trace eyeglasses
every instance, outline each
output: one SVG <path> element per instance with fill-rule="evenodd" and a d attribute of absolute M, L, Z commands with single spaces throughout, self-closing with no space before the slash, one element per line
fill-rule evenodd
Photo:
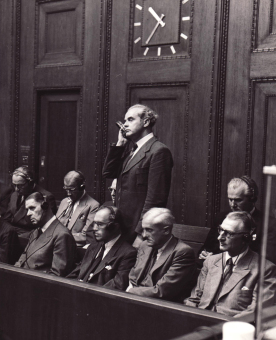
<path fill-rule="evenodd" d="M 24 188 L 25 186 L 28 182 L 23 183 L 25 184 L 16 184 L 12 183 L 12 185 L 14 188 L 18 188 L 19 190 Z"/>
<path fill-rule="evenodd" d="M 108 187 L 108 190 L 112 193 L 114 191 L 116 191 L 116 188 Z"/>
<path fill-rule="evenodd" d="M 249 234 L 246 232 L 231 232 L 222 228 L 223 227 L 219 226 L 218 229 L 219 236 L 222 232 L 224 233 L 226 238 L 232 238 L 236 235 L 241 234 Z"/>
<path fill-rule="evenodd" d="M 76 187 L 74 188 L 70 188 L 64 187 L 62 188 L 66 191 L 73 192 L 78 190 L 78 188 Z"/>
<path fill-rule="evenodd" d="M 102 229 L 108 226 L 111 222 L 105 223 L 93 221 L 92 226 L 93 230 L 95 227 L 96 225 L 98 229 Z"/>

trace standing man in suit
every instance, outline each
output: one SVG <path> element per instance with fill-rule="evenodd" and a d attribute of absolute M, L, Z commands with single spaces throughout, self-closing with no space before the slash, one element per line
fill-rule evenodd
<path fill-rule="evenodd" d="M 76 245 L 74 239 L 71 234 L 57 219 L 53 213 L 46 198 L 39 191 L 28 196 L 25 203 L 27 211 L 27 216 L 29 216 L 32 224 L 37 228 L 31 234 L 27 245 L 23 253 L 15 266 L 28 269 L 33 269 L 60 276 L 66 276 L 74 267 L 75 263 Z"/>
<path fill-rule="evenodd" d="M 34 180 L 33 173 L 26 166 L 22 166 L 14 170 L 12 174 L 12 185 L 15 190 L 11 193 L 8 205 L 6 212 L 1 215 L 1 222 L 6 225 L 7 224 L 11 225 L 16 231 L 18 235 L 21 235 L 25 237 L 29 236 L 34 227 L 27 215 L 27 210 L 25 206 L 25 201 L 28 196 L 32 193 L 37 192 L 41 192 L 45 196 L 46 196 L 53 213 L 54 215 L 57 211 L 55 199 L 53 195 L 35 183 Z"/>
<path fill-rule="evenodd" d="M 256 306 L 257 294 L 259 255 L 249 248 L 250 239 L 254 230 L 254 221 L 249 213 L 236 211 L 228 214 L 226 218 L 218 229 L 219 235 L 218 239 L 222 253 L 207 257 L 198 279 L 197 286 L 195 287 L 191 296 L 186 303 L 187 305 L 215 311 L 226 315 L 238 317 L 255 311 Z M 276 288 L 276 266 L 266 259 L 264 282 L 263 306 L 273 305 Z"/>
<path fill-rule="evenodd" d="M 129 276 L 129 285 L 126 291 L 130 293 L 142 296 L 157 298 L 179 302 L 189 295 L 194 284 L 194 280 L 196 271 L 195 264 L 195 255 L 193 249 L 186 244 L 172 235 L 172 230 L 174 219 L 169 209 L 163 208 L 151 208 L 143 217 L 142 224 L 144 241 L 140 246 L 138 253 L 136 264 L 132 269 Z"/>
<path fill-rule="evenodd" d="M 78 278 L 79 281 L 90 283 L 121 290 L 125 290 L 128 284 L 128 275 L 136 260 L 136 250 L 124 240 L 121 234 L 121 226 L 122 218 L 118 208 L 110 206 L 102 206 L 96 213 L 92 227 L 97 243 L 90 244 L 81 263 L 68 277 L 71 278 Z"/>
<path fill-rule="evenodd" d="M 204 249 L 199 256 L 202 260 L 206 259 L 208 255 L 217 254 L 221 252 L 218 239 L 218 227 L 231 211 L 246 211 L 251 215 L 255 223 L 256 227 L 252 235 L 249 246 L 254 252 L 259 252 L 260 248 L 263 222 L 263 213 L 255 207 L 258 197 L 258 187 L 255 181 L 248 176 L 243 176 L 239 178 L 233 178 L 228 184 L 228 188 L 227 192 L 230 210 L 219 213 L 216 217 L 204 245 Z M 267 248 L 267 259 L 276 264 L 276 254 L 275 250 L 276 244 L 276 221 L 274 217 L 270 216 L 269 223 L 269 234 Z"/>
<path fill-rule="evenodd" d="M 67 194 L 67 198 L 62 200 L 57 213 L 57 217 L 62 224 L 70 230 L 78 246 L 84 246 L 86 243 L 86 231 L 89 225 L 93 222 L 95 214 L 99 206 L 98 202 L 87 194 L 85 190 L 85 178 L 83 174 L 79 171 L 71 171 L 65 175 L 64 180 L 64 187 L 63 187 Z"/>
<path fill-rule="evenodd" d="M 146 106 L 138 104 L 129 108 L 125 116 L 125 120 L 124 127 L 119 132 L 117 144 L 111 145 L 103 169 L 103 176 L 107 178 L 117 178 L 116 199 L 116 206 L 121 210 L 128 233 L 128 238 L 131 243 L 135 240 L 133 245 L 137 248 L 142 241 L 142 217 L 151 207 L 166 207 L 170 189 L 171 175 L 173 164 L 172 156 L 170 150 L 154 136 L 152 130 L 158 116 L 155 112 Z M 127 152 L 127 148 L 128 140 L 132 142 L 134 146 L 131 152 Z"/>

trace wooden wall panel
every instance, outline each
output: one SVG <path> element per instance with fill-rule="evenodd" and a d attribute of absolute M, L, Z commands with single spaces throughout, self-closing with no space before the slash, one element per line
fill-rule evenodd
<path fill-rule="evenodd" d="M 189 88 L 188 84 L 174 84 L 156 84 L 155 86 L 147 85 L 129 85 L 130 106 L 136 103 L 146 104 L 157 112 L 159 116 L 154 132 L 157 137 L 161 136 L 160 141 L 169 147 L 174 157 L 174 165 L 172 173 L 172 180 L 170 194 L 168 202 L 168 208 L 173 210 L 176 220 L 184 223 L 184 212 L 186 184 L 187 152 L 189 102 L 188 104 L 189 92 Z"/>
<path fill-rule="evenodd" d="M 5 0 L 0 2 L 0 83 L 0 117 L 1 121 L 0 128 L 0 156 L 1 160 L 0 165 L 0 193 L 10 182 L 10 177 L 8 172 L 12 169 L 13 163 L 14 130 L 15 107 L 18 102 L 15 99 L 16 88 L 15 83 L 16 82 L 15 75 L 15 63 L 16 53 L 15 49 L 16 27 L 15 15 L 16 7 L 16 1 Z"/>
<path fill-rule="evenodd" d="M 241 176 L 249 172 L 247 161 L 246 159 L 248 144 L 247 132 L 248 118 L 247 114 L 248 110 L 248 101 L 249 85 L 251 38 L 250 34 L 252 26 L 253 4 L 251 1 L 241 0 L 230 1 L 230 12 L 227 53 L 226 90 L 224 121 L 223 144 L 222 173 L 221 200 L 221 210 L 228 210 L 227 189 L 227 184 L 231 178 Z"/>

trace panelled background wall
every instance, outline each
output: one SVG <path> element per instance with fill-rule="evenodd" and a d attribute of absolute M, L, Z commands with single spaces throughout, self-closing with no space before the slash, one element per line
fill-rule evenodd
<path fill-rule="evenodd" d="M 87 191 L 101 202 L 108 198 L 107 185 L 100 174 L 109 143 L 116 141 L 118 131 L 114 122 L 123 119 L 127 107 L 138 102 L 148 104 L 161 115 L 154 133 L 172 150 L 175 163 L 169 205 L 176 217 L 178 223 L 209 226 L 215 213 L 227 208 L 226 189 L 227 183 L 233 176 L 252 175 L 263 191 L 262 165 L 275 163 L 276 89 L 276 8 L 274 0 L 70 0 L 52 1 L 46 0 L 0 0 L 0 142 L 0 191 L 10 183 L 9 171 L 24 163 L 35 171 L 37 181 L 55 194 L 58 201 L 63 197 L 62 182 L 65 173 L 74 168 L 82 170 L 87 178 Z M 150 6 L 166 25 L 161 26 L 149 10 Z"/>

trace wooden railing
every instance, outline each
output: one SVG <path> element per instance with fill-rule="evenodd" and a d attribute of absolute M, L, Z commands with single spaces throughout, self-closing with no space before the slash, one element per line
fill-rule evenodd
<path fill-rule="evenodd" d="M 155 340 L 170 339 L 190 333 L 200 326 L 211 327 L 224 321 L 233 319 L 212 312 L 154 299 L 140 297 L 126 293 L 75 281 L 56 277 L 34 271 L 17 268 L 8 265 L 0 264 L 0 329 L 7 338 L 13 340 L 44 340 L 59 339 L 74 340 L 78 339 L 85 340 L 117 339 L 124 340 Z"/>

